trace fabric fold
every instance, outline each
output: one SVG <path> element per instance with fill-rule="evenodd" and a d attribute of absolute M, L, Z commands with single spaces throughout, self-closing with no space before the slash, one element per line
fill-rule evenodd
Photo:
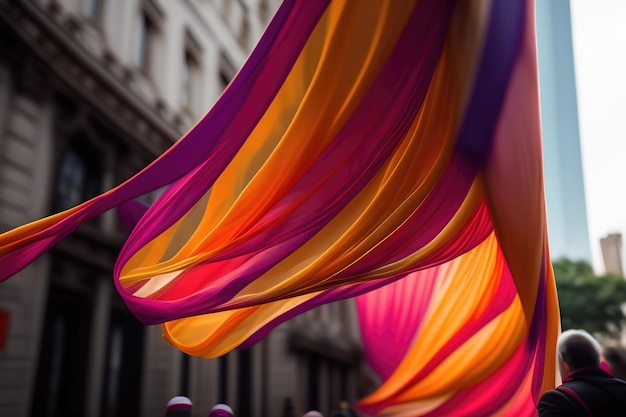
<path fill-rule="evenodd" d="M 114 285 L 131 311 L 145 324 L 162 323 L 165 340 L 191 356 L 216 357 L 259 342 L 280 323 L 323 304 L 356 297 L 365 358 L 384 382 L 357 405 L 364 413 L 383 416 L 532 415 L 540 393 L 554 386 L 554 353 L 559 324 L 557 297 L 548 253 L 543 181 L 533 0 L 494 1 L 422 0 L 359 1 L 285 0 L 240 72 L 208 113 L 166 153 L 125 183 L 76 207 L 0 235 L 0 281 L 11 277 L 86 221 L 116 206 L 132 230 L 114 266 Z M 165 185 L 170 185 L 151 207 L 143 207 L 132 199 Z"/>

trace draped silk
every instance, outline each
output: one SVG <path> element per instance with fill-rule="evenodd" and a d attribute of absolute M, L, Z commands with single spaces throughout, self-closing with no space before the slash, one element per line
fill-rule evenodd
<path fill-rule="evenodd" d="M 324 303 L 356 297 L 366 359 L 384 382 L 358 404 L 368 414 L 396 416 L 441 415 L 532 415 L 540 393 L 554 386 L 554 353 L 558 327 L 558 306 L 548 250 L 543 192 L 537 70 L 532 0 L 410 0 L 364 1 L 286 0 L 242 69 L 209 112 L 165 154 L 125 183 L 83 204 L 0 235 L 0 279 L 7 279 L 72 232 L 78 225 L 116 206 L 134 225 L 114 267 L 114 285 L 132 312 L 146 324 L 163 323 L 164 339 L 188 354 L 212 358 L 258 342 L 279 323 Z M 131 199 L 168 184 L 168 188 L 149 209 L 137 206 Z"/>

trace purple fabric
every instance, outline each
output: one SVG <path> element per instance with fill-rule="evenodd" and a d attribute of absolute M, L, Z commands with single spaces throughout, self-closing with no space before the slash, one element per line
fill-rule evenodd
<path fill-rule="evenodd" d="M 444 263 L 473 248 L 479 242 L 485 239 L 492 230 L 491 224 L 488 217 L 479 216 L 463 228 L 462 234 L 471 238 L 457 240 L 450 242 L 430 258 L 430 262 L 419 264 L 409 271 L 382 279 L 358 283 L 330 289 L 323 292 L 270 322 L 261 328 L 244 343 L 240 348 L 247 348 L 260 341 L 274 328 L 281 323 L 320 305 L 358 296 L 372 291 L 401 279 L 412 273 Z"/>
<path fill-rule="evenodd" d="M 547 344 L 547 325 L 545 319 L 547 315 L 547 269 L 550 265 L 545 263 L 548 255 L 544 247 L 542 258 L 540 276 L 536 302 L 528 337 L 530 349 L 535 348 L 535 369 L 532 390 L 533 399 L 538 403 L 541 393 L 543 371 L 545 368 L 546 360 L 545 355 L 546 353 L 544 348 Z"/>
<path fill-rule="evenodd" d="M 357 276 L 368 271 L 381 263 L 381 259 L 386 259 L 388 263 L 404 258 L 434 239 L 443 229 L 458 210 L 465 199 L 474 179 L 475 172 L 465 166 L 457 156 L 453 156 L 446 170 L 426 199 L 409 219 L 398 228 L 390 238 L 380 244 L 363 258 L 342 273 L 342 278 L 350 279 L 351 276 Z"/>
<path fill-rule="evenodd" d="M 443 46 L 453 6 L 453 1 L 428 0 L 419 3 L 409 20 L 388 61 L 355 112 L 334 141 L 319 159 L 322 163 L 315 163 L 293 188 L 292 194 L 285 196 L 285 201 L 291 205 L 299 190 L 311 190 L 292 215 L 293 220 L 284 224 L 271 224 L 271 219 L 275 214 L 269 211 L 270 220 L 262 218 L 258 220 L 272 228 L 271 241 L 264 234 L 246 244 L 220 253 L 220 259 L 232 258 L 266 248 L 262 256 L 254 257 L 246 268 L 233 272 L 232 279 L 218 290 L 207 291 L 175 301 L 168 301 L 167 308 L 162 300 L 156 305 L 154 300 L 140 299 L 126 293 L 116 279 L 116 286 L 135 315 L 145 323 L 154 323 L 206 312 L 240 290 L 296 249 L 328 223 L 371 179 L 390 155 L 409 128 L 423 101 Z M 207 175 L 213 167 L 209 161 L 193 172 L 193 176 L 177 182 L 168 191 L 144 216 L 129 239 L 116 265 L 116 277 L 125 262 L 166 224 L 171 224 L 180 216 L 181 199 L 196 202 L 205 191 L 199 184 L 211 184 L 211 174 Z M 416 54 L 421 57 L 421 67 L 415 68 L 415 63 L 406 59 L 408 54 Z M 390 109 L 380 117 L 376 117 L 382 104 Z M 318 186 L 319 178 L 328 178 L 324 188 Z M 305 229 L 293 228 L 304 223 Z M 336 170 L 337 161 L 344 161 Z M 218 259 L 208 259 L 205 263 L 214 262 Z"/>
<path fill-rule="evenodd" d="M 512 0 L 508 1 L 494 0 L 492 6 L 487 35 L 477 74 L 469 104 L 457 141 L 456 148 L 478 167 L 482 166 L 488 158 L 497 124 L 514 65 L 518 57 L 522 41 L 526 11 L 526 2 L 522 0 Z"/>
<path fill-rule="evenodd" d="M 147 211 L 150 207 L 140 202 L 135 200 L 131 200 L 124 203 L 117 207 L 118 216 L 122 222 L 127 228 L 129 231 L 133 230 L 141 218 Z"/>

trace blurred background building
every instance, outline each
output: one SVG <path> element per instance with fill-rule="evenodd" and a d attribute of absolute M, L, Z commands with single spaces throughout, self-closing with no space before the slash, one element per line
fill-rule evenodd
<path fill-rule="evenodd" d="M 553 259 L 565 257 L 575 260 L 584 260 L 591 263 L 591 255 L 585 198 L 579 133 L 578 112 L 572 42 L 570 0 L 535 0 L 540 89 L 544 166 L 544 173 L 550 252 Z"/>
<path fill-rule="evenodd" d="M 115 186 L 143 168 L 169 147 L 208 110 L 244 61 L 277 7 L 280 0 L 0 0 L 0 232 L 70 207 Z M 180 394 L 192 397 L 196 416 L 204 416 L 217 401 L 230 403 L 239 417 L 281 416 L 289 401 L 298 414 L 313 408 L 327 413 L 343 399 L 353 401 L 357 395 L 358 372 L 362 372 L 358 331 L 353 301 L 326 305 L 282 325 L 255 347 L 211 360 L 189 357 L 163 342 L 159 326 L 143 326 L 131 315 L 116 292 L 111 278 L 113 265 L 127 233 L 111 211 L 80 226 L 74 234 L 0 287 L 0 416 L 97 417 L 162 415 L 169 397 Z"/>
<path fill-rule="evenodd" d="M 623 252 L 622 239 L 622 235 L 618 233 L 610 234 L 601 239 L 601 247 L 606 273 L 624 277 L 624 271 L 622 254 Z"/>

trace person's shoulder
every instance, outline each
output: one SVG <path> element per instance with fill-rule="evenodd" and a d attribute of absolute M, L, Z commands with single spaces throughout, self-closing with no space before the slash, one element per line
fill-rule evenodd
<path fill-rule="evenodd" d="M 543 393 L 540 399 L 540 403 L 545 402 L 543 403 L 561 402 L 567 400 L 567 396 L 564 393 L 557 389 L 552 389 L 554 390 L 550 390 Z"/>
<path fill-rule="evenodd" d="M 569 417 L 575 415 L 577 408 L 566 394 L 555 388 L 554 390 L 546 391 L 541 397 L 537 407 L 539 417 Z"/>
<path fill-rule="evenodd" d="M 626 402 L 626 381 L 616 378 L 609 378 L 605 384 L 608 390 L 616 394 Z"/>
<path fill-rule="evenodd" d="M 572 384 L 576 384 L 582 382 L 590 384 L 594 386 L 600 386 L 610 390 L 616 390 L 617 392 L 621 392 L 626 393 L 626 381 L 616 378 L 602 370 L 596 373 L 589 376 L 584 375 L 579 378 L 575 378 L 567 382 L 563 385 Z"/>

